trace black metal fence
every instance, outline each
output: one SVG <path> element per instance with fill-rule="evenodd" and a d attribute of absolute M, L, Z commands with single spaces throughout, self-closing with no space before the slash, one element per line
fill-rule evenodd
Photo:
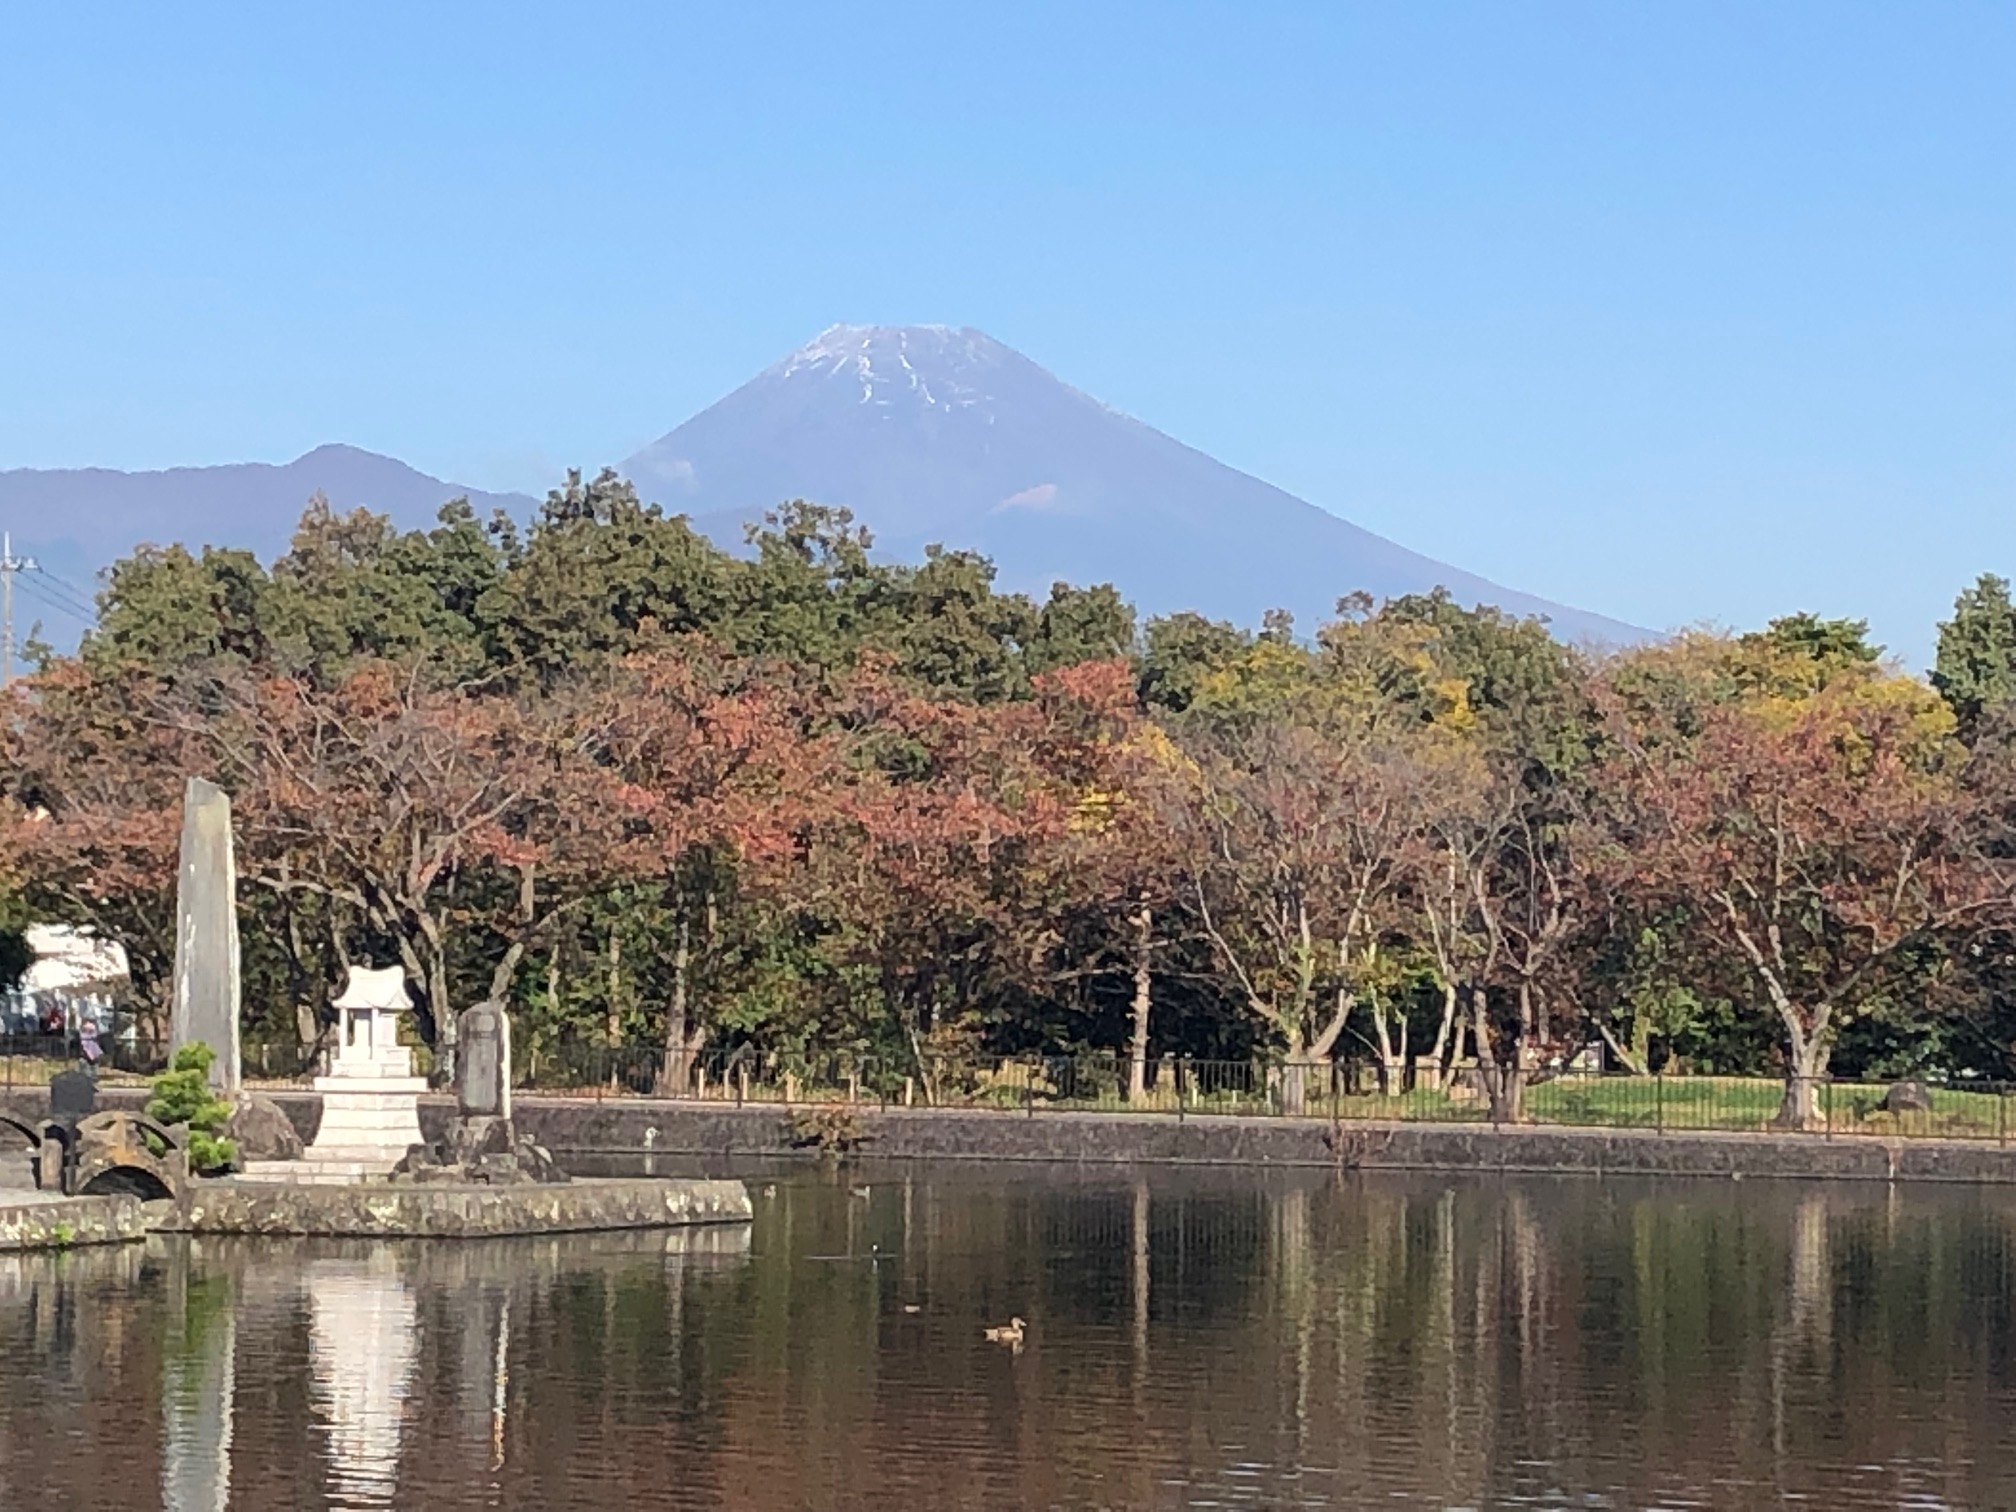
<path fill-rule="evenodd" d="M 1423 1071 L 1408 1087 L 1382 1092 L 1374 1069 L 1365 1065 L 1158 1058 L 1145 1063 L 1138 1078 L 1128 1057 L 1113 1055 L 1006 1057 L 932 1056 L 891 1060 L 846 1055 L 765 1057 L 744 1050 L 683 1057 L 646 1049 L 578 1046 L 524 1060 L 517 1069 L 520 1090 L 547 1095 L 598 1098 L 652 1097 L 734 1103 L 839 1104 L 1002 1110 L 1028 1114 L 1090 1112 L 1209 1116 L 1300 1116 L 1341 1121 L 1488 1124 L 1506 1115 L 1485 1093 L 1473 1067 L 1445 1079 Z M 1786 1132 L 1788 1101 L 1806 1133 L 2009 1141 L 2016 1086 L 1982 1080 L 1887 1083 L 1820 1078 L 1789 1085 L 1781 1079 L 1541 1070 L 1526 1078 L 1512 1116 L 1524 1124 L 1665 1132 Z"/>
<path fill-rule="evenodd" d="M 89 1067 L 107 1085 L 142 1084 L 168 1068 L 171 1057 L 167 1042 L 130 1033 L 104 1035 L 95 1040 L 96 1057 L 86 1053 L 91 1041 L 74 1033 L 0 1035 L 0 1089 L 45 1084 L 58 1072 L 80 1066 Z M 315 1073 L 313 1053 L 296 1046 L 248 1044 L 241 1047 L 241 1072 L 247 1082 L 270 1086 L 306 1085 Z"/>
<path fill-rule="evenodd" d="M 530 1046 L 517 1057 L 515 1081 L 522 1093 L 599 1099 L 649 1097 L 722 1103 L 833 1104 L 1004 1111 L 1030 1115 L 1081 1112 L 1160 1114 L 1179 1117 L 1281 1116 L 1364 1122 L 1489 1124 L 1508 1115 L 1485 1095 L 1475 1069 L 1461 1068 L 1447 1079 L 1423 1069 L 1404 1088 L 1382 1090 L 1374 1068 L 1360 1064 L 1153 1058 L 1139 1068 L 1120 1054 L 1008 1057 L 936 1055 L 890 1059 L 848 1054 L 767 1056 L 745 1049 L 682 1056 L 651 1047 L 575 1044 Z M 1544 1071 L 1525 1079 L 1513 1119 L 1537 1125 L 1674 1132 L 1785 1132 L 1788 1086 L 1780 1079 Z M 2016 1086 L 1982 1080 L 1882 1083 L 1826 1078 L 1794 1087 L 1803 1130 L 1830 1136 L 1946 1137 L 2008 1143 L 2016 1117 Z M 83 1061 L 76 1035 L 0 1035 L 0 1087 L 45 1085 L 55 1073 Z M 319 1069 L 314 1051 L 297 1046 L 248 1044 L 240 1050 L 244 1079 L 257 1087 L 305 1086 Z M 130 1035 L 101 1039 L 96 1073 L 109 1084 L 139 1084 L 167 1067 L 166 1045 Z M 432 1057 L 418 1049 L 415 1072 L 425 1074 Z"/>

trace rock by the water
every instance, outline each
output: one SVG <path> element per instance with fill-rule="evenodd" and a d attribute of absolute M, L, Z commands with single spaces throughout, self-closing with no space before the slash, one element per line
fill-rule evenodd
<path fill-rule="evenodd" d="M 290 1119 L 272 1098 L 248 1092 L 240 1094 L 223 1133 L 236 1144 L 240 1160 L 299 1160 L 304 1152 L 303 1142 Z"/>
<path fill-rule="evenodd" d="M 509 1118 L 466 1115 L 451 1122 L 439 1140 L 413 1148 L 394 1170 L 393 1179 L 420 1182 L 450 1182 L 497 1186 L 565 1183 L 570 1179 L 559 1167 L 548 1150 L 528 1138 L 519 1136 Z"/>
<path fill-rule="evenodd" d="M 1930 1091 L 1923 1082 L 1915 1080 L 1904 1080 L 1892 1084 L 1887 1090 L 1884 1101 L 1885 1110 L 1892 1114 L 1932 1112 L 1934 1105 Z"/>

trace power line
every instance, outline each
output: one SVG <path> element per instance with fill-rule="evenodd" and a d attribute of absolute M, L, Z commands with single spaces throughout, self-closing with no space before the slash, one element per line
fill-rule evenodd
<path fill-rule="evenodd" d="M 79 620 L 87 625 L 95 624 L 95 617 L 57 594 L 53 593 L 33 575 L 24 575 L 18 585 L 21 590 L 32 597 L 44 606 Z"/>
<path fill-rule="evenodd" d="M 34 580 L 44 593 L 62 601 L 66 608 L 94 623 L 97 616 L 96 607 L 90 597 L 76 590 L 64 579 L 50 572 L 45 568 L 39 568 L 34 575 Z"/>

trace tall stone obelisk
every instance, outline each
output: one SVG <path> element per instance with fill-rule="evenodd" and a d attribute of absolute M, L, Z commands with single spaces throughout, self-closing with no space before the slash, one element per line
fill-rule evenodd
<path fill-rule="evenodd" d="M 202 778 L 191 778 L 186 786 L 177 897 L 177 930 L 170 1032 L 172 1051 L 194 1041 L 209 1045 L 215 1053 L 211 1083 L 225 1097 L 235 1098 L 240 1088 L 240 950 L 235 901 L 235 873 L 230 800 L 223 790 Z"/>

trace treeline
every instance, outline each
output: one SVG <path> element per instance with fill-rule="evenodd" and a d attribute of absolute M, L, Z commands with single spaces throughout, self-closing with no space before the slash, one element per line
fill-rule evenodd
<path fill-rule="evenodd" d="M 180 796 L 190 774 L 224 784 L 237 809 L 248 1035 L 306 1049 L 325 1032 L 327 999 L 352 961 L 405 965 L 430 1042 L 450 1031 L 445 1009 L 494 996 L 513 1005 L 522 1053 L 632 1053 L 676 1083 L 707 1053 L 737 1048 L 783 1069 L 840 1056 L 928 1076 L 942 1054 L 1112 1051 L 1139 1090 L 1165 1055 L 1275 1060 L 1291 1107 L 1314 1063 L 1354 1059 L 1385 1084 L 1441 1085 L 1468 1068 L 1508 1117 L 1530 1075 L 1600 1038 L 1621 1067 L 1785 1076 L 1787 1119 L 1810 1118 L 1812 1080 L 1831 1072 L 2008 1075 L 2016 801 L 2016 610 L 1992 577 L 1961 596 L 1931 687 L 1886 665 L 1859 623 L 1792 616 L 1748 635 L 1691 634 L 1603 658 L 1560 645 L 1540 625 L 1433 596 L 1346 601 L 1312 636 L 1274 616 L 1256 633 L 1182 614 L 1141 625 L 1112 588 L 1056 588 L 1044 603 L 996 591 L 985 559 L 945 550 L 912 567 L 878 561 L 845 512 L 792 504 L 730 555 L 608 474 L 553 493 L 527 530 L 450 505 L 427 532 L 311 504 L 287 553 L 268 567 L 240 550 L 143 550 L 108 573 L 95 631 L 17 686 L 5 723 L 1 861 L 19 909 L 92 927 L 127 947 L 140 1011 L 160 1021 L 169 987 Z"/>

